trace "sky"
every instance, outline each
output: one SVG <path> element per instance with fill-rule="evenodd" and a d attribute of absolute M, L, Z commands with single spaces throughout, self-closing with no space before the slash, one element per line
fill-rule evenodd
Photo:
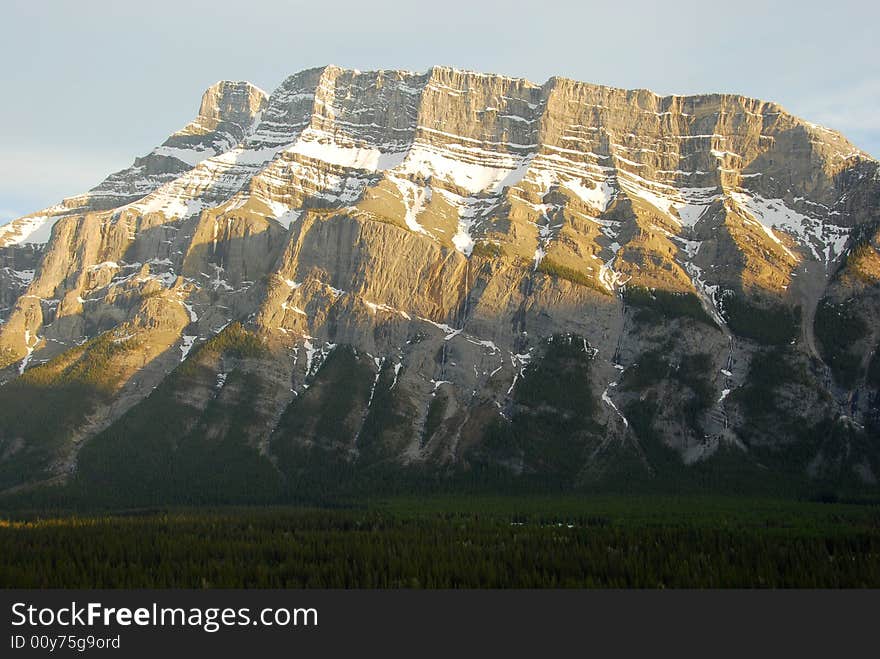
<path fill-rule="evenodd" d="M 0 89 L 0 222 L 43 208 L 95 185 L 109 173 L 124 168 L 195 117 L 202 91 L 219 79 L 248 80 L 269 91 L 295 71 L 331 63 L 350 68 L 426 70 L 435 64 L 523 77 L 539 83 L 554 75 L 625 88 L 647 88 L 662 94 L 723 92 L 738 93 L 779 102 L 791 112 L 840 131 L 863 150 L 880 157 L 880 3 L 868 1 L 685 0 L 612 2 L 541 0 L 527 3 L 467 0 L 404 1 L 156 0 L 132 2 L 97 0 L 0 0 Z"/>

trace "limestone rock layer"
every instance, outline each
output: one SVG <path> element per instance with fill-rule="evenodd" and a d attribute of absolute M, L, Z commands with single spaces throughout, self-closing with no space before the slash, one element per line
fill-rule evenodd
<path fill-rule="evenodd" d="M 878 475 L 877 405 L 880 298 L 877 275 L 880 186 L 878 163 L 839 134 L 791 115 L 775 103 L 731 95 L 665 96 L 553 78 L 544 83 L 437 67 L 425 73 L 346 70 L 330 66 L 292 74 L 270 96 L 246 82 L 219 82 L 204 93 L 197 118 L 129 168 L 111 175 L 91 191 L 0 227 L 0 365 L 5 369 L 0 394 L 20 402 L 48 387 L 89 386 L 82 409 L 70 411 L 52 441 L 21 423 L 0 430 L 0 490 L 76 475 L 82 447 L 98 446 L 162 391 L 202 421 L 181 422 L 180 434 L 228 438 L 232 422 L 216 420 L 258 388 L 262 396 L 248 405 L 255 418 L 235 435 L 290 484 L 315 464 L 425 466 L 461 474 L 491 466 L 518 477 L 549 476 L 575 486 L 622 478 L 619 465 L 659 479 L 655 445 L 695 471 L 723 454 L 759 470 L 777 468 L 792 478 L 874 484 Z M 566 380 L 586 386 L 576 403 L 534 383 Z M 221 339 L 233 330 L 258 342 L 260 350 L 233 350 Z M 332 433 L 320 421 L 326 414 L 339 415 Z M 197 370 L 206 380 L 180 388 Z M 97 362 L 114 377 L 94 374 Z M 760 370 L 776 359 L 775 375 Z"/>

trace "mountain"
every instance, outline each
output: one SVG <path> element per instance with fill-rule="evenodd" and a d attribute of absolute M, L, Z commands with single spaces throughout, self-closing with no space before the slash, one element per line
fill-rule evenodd
<path fill-rule="evenodd" d="M 804 492 L 874 491 L 880 474 L 880 170 L 876 161 L 837 133 L 791 115 L 777 104 L 734 95 L 665 96 L 553 78 L 544 84 L 435 66 L 426 73 L 346 70 L 329 66 L 292 74 L 269 96 L 246 82 L 219 82 L 204 93 L 197 119 L 91 191 L 0 227 L 0 368 L 0 491 L 21 492 L 46 484 L 65 484 L 64 492 L 130 503 L 260 501 L 341 491 L 380 491 L 421 487 L 654 488 Z"/>

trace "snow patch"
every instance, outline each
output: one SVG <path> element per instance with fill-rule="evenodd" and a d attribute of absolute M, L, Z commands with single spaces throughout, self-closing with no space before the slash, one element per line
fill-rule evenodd
<path fill-rule="evenodd" d="M 432 392 L 432 396 L 435 395 L 440 386 L 447 384 L 452 385 L 453 382 L 445 380 L 435 380 L 431 379 L 430 382 L 433 386 Z"/>
<path fill-rule="evenodd" d="M 756 222 L 768 236 L 796 261 L 801 260 L 789 250 L 775 234 L 775 230 L 784 231 L 793 237 L 801 244 L 808 248 L 816 260 L 828 265 L 842 254 L 850 234 L 851 229 L 808 216 L 791 209 L 780 199 L 767 199 L 757 194 L 746 192 L 731 192 L 730 196 L 740 209 L 745 211 L 747 218 Z"/>
<path fill-rule="evenodd" d="M 215 155 L 214 151 L 209 149 L 187 148 L 168 146 L 160 146 L 153 150 L 151 155 L 155 155 L 175 158 L 191 166 L 195 166 L 204 160 Z"/>
<path fill-rule="evenodd" d="M 56 216 L 39 215 L 39 216 L 22 218 L 8 223 L 0 228 L 0 242 L 7 245 L 30 244 L 46 244 L 51 236 L 51 230 L 60 217 Z"/>
<path fill-rule="evenodd" d="M 186 302 L 181 301 L 182 306 L 186 309 L 189 315 L 191 324 L 198 321 L 198 316 L 195 312 L 192 305 Z"/>
<path fill-rule="evenodd" d="M 307 316 L 307 313 L 302 309 L 295 305 L 290 305 L 286 301 L 281 304 L 282 309 L 291 311 L 295 313 L 300 315 Z"/>
<path fill-rule="evenodd" d="M 35 274 L 35 270 L 24 270 L 18 271 L 14 270 L 10 270 L 10 272 L 14 278 L 18 280 L 21 284 L 25 285 L 29 285 L 33 281 Z"/>
<path fill-rule="evenodd" d="M 355 145 L 347 146 L 341 145 L 328 133 L 310 128 L 304 131 L 293 147 L 287 149 L 287 153 L 294 153 L 342 167 L 374 171 L 382 171 L 399 166 L 404 160 L 406 153 L 402 152 L 385 153 L 377 148 Z"/>
<path fill-rule="evenodd" d="M 303 212 L 302 210 L 289 209 L 273 219 L 284 227 L 284 228 L 289 229 L 292 224 L 299 220 Z"/>
<path fill-rule="evenodd" d="M 431 177 L 447 181 L 473 194 L 489 190 L 496 193 L 505 185 L 510 185 L 510 175 L 522 167 L 524 158 L 518 155 L 455 144 L 436 145 L 424 140 L 418 140 L 407 154 L 403 162 L 395 171 L 400 174 L 419 176 L 424 178 Z M 438 132 L 422 127 L 421 129 L 431 132 Z M 461 140 L 467 139 L 457 136 L 451 136 Z"/>
<path fill-rule="evenodd" d="M 605 180 L 600 181 L 595 183 L 594 187 L 587 187 L 584 183 L 584 179 L 577 180 L 573 179 L 566 180 L 562 179 L 562 185 L 570 190 L 578 196 L 584 202 L 602 212 L 606 210 L 615 196 L 616 192 L 614 188 Z"/>
<path fill-rule="evenodd" d="M 399 373 L 402 368 L 402 362 L 399 362 L 394 365 L 394 376 L 393 381 L 389 389 L 393 389 L 397 383 Z"/>
<path fill-rule="evenodd" d="M 363 300 L 364 304 L 375 313 L 380 311 L 398 314 L 407 320 L 411 320 L 411 316 L 405 312 L 394 308 L 387 305 L 374 303 L 367 300 Z"/>
<path fill-rule="evenodd" d="M 199 199 L 185 199 L 181 196 L 175 196 L 159 193 L 152 195 L 143 201 L 132 203 L 132 207 L 139 209 L 143 214 L 157 212 L 169 219 L 182 219 L 200 212 L 205 208 L 205 204 Z"/>
<path fill-rule="evenodd" d="M 31 359 L 35 347 L 39 342 L 39 337 L 35 336 L 33 344 L 31 342 L 31 335 L 30 330 L 26 329 L 24 332 L 24 339 L 27 352 L 19 368 L 19 375 L 23 375 Z"/>
<path fill-rule="evenodd" d="M 611 399 L 608 393 L 609 388 L 616 385 L 616 383 L 611 383 L 603 392 L 601 397 L 603 402 L 609 406 L 622 420 L 626 428 L 629 424 L 626 418 L 620 411 Z"/>
<path fill-rule="evenodd" d="M 471 256 L 475 243 L 473 237 L 474 229 L 479 218 L 484 216 L 501 202 L 495 197 L 462 196 L 445 190 L 439 189 L 438 191 L 445 200 L 456 208 L 459 218 L 456 233 L 453 237 L 452 241 L 456 249 L 467 257 Z"/>
<path fill-rule="evenodd" d="M 406 179 L 393 176 L 388 176 L 389 180 L 395 184 L 400 192 L 405 211 L 404 219 L 407 226 L 411 231 L 427 235 L 431 235 L 417 222 L 417 217 L 424 205 L 426 198 L 426 188 L 416 184 Z"/>
<path fill-rule="evenodd" d="M 180 348 L 182 355 L 180 361 L 182 362 L 185 360 L 192 348 L 197 336 L 193 335 L 184 335 L 182 338 L 182 342 Z"/>

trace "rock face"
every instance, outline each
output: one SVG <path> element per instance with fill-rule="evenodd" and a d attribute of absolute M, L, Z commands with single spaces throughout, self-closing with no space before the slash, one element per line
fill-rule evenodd
<path fill-rule="evenodd" d="M 196 120 L 92 191 L 0 228 L 0 365 L 5 366 L 0 407 L 34 404 L 41 422 L 6 419 L 0 426 L 0 490 L 55 480 L 133 500 L 266 500 L 358 482 L 368 489 L 441 475 L 479 482 L 578 487 L 717 482 L 731 488 L 871 488 L 880 474 L 880 356 L 880 177 L 878 163 L 838 134 L 790 115 L 777 104 L 731 95 L 661 96 L 555 78 L 543 83 L 436 67 L 424 74 L 395 71 L 357 72 L 330 66 L 293 74 L 268 97 L 249 83 L 220 82 L 205 92 Z"/>
<path fill-rule="evenodd" d="M 0 248 L 23 244 L 45 244 L 48 240 L 55 222 L 64 217 L 120 207 L 143 198 L 163 185 L 176 179 L 202 161 L 225 152 L 232 148 L 253 130 L 268 99 L 266 93 L 247 82 L 220 81 L 204 92 L 197 118 L 146 155 L 136 159 L 130 168 L 111 174 L 90 192 L 67 199 L 55 206 L 14 221 L 0 228 Z"/>

